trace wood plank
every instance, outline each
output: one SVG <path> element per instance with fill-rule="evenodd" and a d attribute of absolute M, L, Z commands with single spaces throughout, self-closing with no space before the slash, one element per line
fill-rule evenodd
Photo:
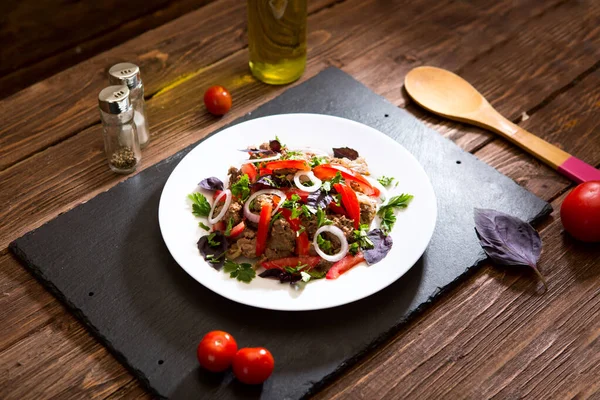
<path fill-rule="evenodd" d="M 5 44 L 0 50 L 0 98 L 4 98 L 34 83 L 47 78 L 90 57 L 120 44 L 146 31 L 157 27 L 186 13 L 215 0 L 157 0 L 129 2 L 127 7 L 122 7 L 120 2 L 113 0 L 101 2 L 91 2 L 37 1 L 27 0 L 7 4 L 0 27 L 0 41 Z M 44 37 L 44 46 L 38 46 L 39 37 Z"/>
<path fill-rule="evenodd" d="M 0 247 L 34 227 L 102 191 L 124 178 L 113 175 L 104 165 L 100 133 L 100 128 L 96 125 L 0 173 L 0 177 L 8 189 L 0 192 L 0 199 L 10 206 L 0 211 L 0 229 L 7 233 L 0 234 Z M 233 119 L 233 113 L 218 121 L 204 112 L 198 95 L 209 82 L 219 82 L 229 88 L 234 98 L 235 113 L 239 115 L 272 98 L 285 88 L 267 86 L 257 82 L 247 73 L 245 51 L 240 51 L 200 72 L 182 84 L 159 93 L 148 102 L 149 118 L 154 141 L 144 153 L 145 165 L 152 164 L 186 146 Z M 310 22 L 316 28 L 310 35 L 310 58 L 304 80 L 317 73 L 333 60 L 343 63 L 358 59 L 362 55 L 368 60 L 377 46 L 388 41 L 383 34 L 397 26 L 398 21 L 387 17 L 392 10 L 387 7 L 372 7 L 367 3 L 346 2 L 312 16 Z M 412 7 L 397 5 L 412 24 L 398 33 L 397 43 L 402 44 L 402 32 L 410 36 L 413 29 L 423 33 L 432 29 L 418 4 Z M 473 20 L 477 16 L 466 11 L 456 14 L 451 11 L 447 17 L 451 26 Z M 548 78 L 545 73 L 530 76 L 529 82 L 533 85 Z M 355 25 L 357 20 L 363 23 L 349 35 L 344 35 L 344 27 Z M 558 16 L 566 12 L 560 6 L 552 12 Z M 428 42 L 422 42 L 420 49 L 427 55 Z M 403 95 L 399 92 L 392 102 L 400 102 Z M 19 202 L 14 202 L 17 194 L 22 197 Z M 546 31 L 535 31 L 543 37 Z M 47 182 L 44 188 L 36 182 Z M 488 47 L 480 43 L 482 52 Z M 557 72 L 548 68 L 548 75 Z M 573 35 L 581 34 L 574 28 Z M 446 10 L 441 4 L 439 12 Z M 595 11 L 600 14 L 600 4 Z M 377 26 L 381 31 L 370 28 Z M 580 62 L 588 61 L 579 57 Z M 585 27 L 585 20 L 580 25 Z"/>
<path fill-rule="evenodd" d="M 0 353 L 0 398 L 5 399 L 22 399 L 59 398 L 63 399 L 104 398 L 131 380 L 129 373 L 98 343 L 91 338 L 78 321 L 70 313 L 64 312 L 38 331 Z"/>
<path fill-rule="evenodd" d="M 405 328 L 381 349 L 317 395 L 317 399 L 404 398 L 518 398 L 526 396 L 534 398 L 591 398 L 600 394 L 600 295 L 597 283 L 600 248 L 579 243 L 564 235 L 558 215 L 555 210 L 548 226 L 541 233 L 545 249 L 539 264 L 549 283 L 548 293 L 540 294 L 540 286 L 533 274 L 518 269 L 485 267 L 446 296 Z M 557 211 L 564 196 L 552 203 Z"/>
<path fill-rule="evenodd" d="M 91 188 L 93 190 L 102 190 L 112 185 L 115 181 L 111 180 L 98 183 L 93 179 L 87 180 L 83 175 L 93 175 L 92 178 L 98 179 L 99 176 L 101 178 L 107 175 L 101 174 L 94 175 L 96 170 L 101 171 L 106 167 L 98 160 L 91 163 L 91 169 L 89 160 L 95 160 L 94 156 L 90 158 L 90 149 L 89 145 L 98 147 L 93 152 L 97 152 L 100 147 L 100 143 L 99 136 L 88 136 L 86 141 L 72 147 L 66 147 L 69 149 L 80 149 L 78 153 L 74 154 L 73 157 L 69 158 L 67 163 L 74 161 L 75 163 L 62 171 L 66 174 L 63 182 L 58 174 L 52 176 L 48 176 L 48 171 L 44 174 L 37 176 L 38 182 L 34 183 L 36 187 L 38 185 L 43 186 L 53 181 L 59 181 L 65 185 L 60 192 L 68 192 L 72 191 L 72 193 L 68 193 L 66 198 L 59 196 L 56 200 L 49 197 L 45 199 L 45 202 L 40 202 L 35 206 L 40 208 L 42 216 L 58 204 L 64 203 L 66 199 L 73 199 L 73 204 L 82 198 L 82 193 Z M 181 141 L 187 143 L 197 139 L 202 132 L 191 132 L 200 126 L 205 127 L 204 132 L 215 127 L 214 120 L 205 119 L 209 116 L 198 116 L 199 112 L 198 111 L 202 109 L 197 103 L 187 102 L 186 98 L 192 96 L 191 92 L 182 93 L 174 95 L 172 90 L 170 94 L 167 92 L 163 95 L 159 96 L 152 101 L 157 101 L 156 110 L 160 109 L 159 104 L 163 107 L 165 107 L 173 102 L 179 101 L 183 101 L 185 104 L 175 107 L 178 112 L 185 109 L 185 107 L 192 108 L 191 110 L 187 110 L 181 118 L 168 118 L 163 120 L 162 123 L 161 132 L 165 132 L 169 129 L 175 129 L 172 127 L 176 126 L 177 135 L 170 136 L 163 141 L 158 141 L 160 144 L 149 157 L 145 154 L 146 159 L 154 157 L 155 160 L 161 158 L 163 158 L 158 155 L 175 152 L 177 149 L 171 146 L 181 146 L 185 145 Z M 275 95 L 279 89 L 268 88 L 263 91 L 257 89 L 247 90 L 242 90 L 243 82 L 238 82 L 239 81 L 245 79 L 244 70 L 239 67 L 236 70 L 235 65 L 239 64 L 242 58 L 238 59 L 234 57 L 230 60 L 225 60 L 217 66 L 223 70 L 220 72 L 215 72 L 201 76 L 203 78 L 215 78 L 221 76 L 223 76 L 223 71 L 231 71 L 231 75 L 225 76 L 225 79 L 233 82 L 237 82 L 236 90 L 235 99 L 239 102 L 241 102 L 241 108 L 235 111 L 241 113 L 241 112 L 252 109 L 257 104 L 251 100 L 257 96 L 264 96 L 271 97 Z M 340 62 L 345 63 L 352 58 L 348 55 L 340 57 L 337 56 L 338 53 L 331 52 L 320 56 L 326 61 L 311 61 L 311 71 L 316 71 L 317 67 L 321 67 L 326 62 Z M 484 289 L 482 297 L 476 294 L 464 300 L 469 304 L 466 306 L 485 302 L 488 296 L 489 295 L 498 295 L 499 288 L 493 288 L 492 292 L 486 291 Z M 501 297 L 514 295 L 512 289 L 519 290 L 523 289 L 523 283 L 525 283 L 525 287 L 529 287 L 530 283 L 527 279 L 521 283 L 521 279 L 526 279 L 518 276 L 513 276 L 515 283 L 509 288 L 513 288 L 502 293 Z M 512 318 L 516 318 L 515 315 L 519 317 L 520 308 L 512 309 L 512 301 L 504 298 L 503 303 L 512 313 L 510 318 L 506 315 L 507 321 L 512 321 Z M 46 160 L 51 165 L 55 165 L 56 161 L 65 154 L 58 152 L 55 158 L 51 158 L 45 159 L 41 158 L 37 158 L 38 161 L 42 161 L 38 165 L 44 165 L 43 161 Z M 435 329 L 429 330 L 423 335 L 434 335 L 429 337 L 429 340 L 442 340 L 437 336 L 430 332 L 435 332 Z M 550 189 L 544 188 L 540 184 L 539 189 L 544 191 L 545 195 L 558 189 L 551 187 Z M 587 377 L 597 378 L 596 372 L 587 370 Z M 578 259 L 569 259 L 565 265 L 570 265 L 570 263 L 576 263 L 575 267 L 579 266 L 577 265 Z M 477 287 L 484 285 L 482 284 L 473 283 L 469 284 L 467 281 L 466 287 L 469 288 L 473 285 Z M 416 352 L 420 352 L 426 348 L 421 346 L 414 349 Z M 381 385 L 385 385 L 385 378 L 382 382 L 378 377 L 376 381 Z M 319 33 L 316 38 L 322 39 L 326 36 L 322 33 Z M 593 308 L 585 308 L 583 311 L 591 312 L 593 315 Z M 455 347 L 456 353 L 452 354 L 457 358 L 461 355 Z M 348 50 L 348 48 L 343 48 L 340 54 L 344 55 Z M 69 181 L 77 180 L 77 184 L 73 185 L 69 185 Z M 556 112 L 556 109 L 550 104 L 548 109 Z M 28 210 L 28 212 L 38 212 L 35 207 Z M 375 82 L 382 78 L 378 74 L 374 79 Z M 394 364 L 390 362 L 388 365 L 393 372 L 393 369 Z M 426 337 L 421 343 L 427 344 L 429 342 Z M 460 308 L 461 312 L 467 313 L 469 309 L 465 310 L 464 308 Z M 465 356 L 461 360 L 467 359 L 472 356 L 469 354 Z M 581 354 L 581 359 L 586 360 L 590 359 Z M 12 197 L 13 203 L 8 203 L 10 207 L 13 207 L 15 203 Z M 18 199 L 24 202 L 30 201 L 30 199 Z M 26 174 L 24 169 L 22 177 L 25 178 L 27 174 Z M 89 169 L 82 171 L 82 166 L 84 166 Z M 550 303 L 559 305 L 562 307 L 563 303 Z M 344 6 L 343 4 L 333 8 L 334 11 L 336 8 Z M 593 393 L 594 388 L 589 388 L 590 392 Z M 20 191 L 19 195 L 23 195 L 24 191 Z M 560 258 L 560 255 L 554 254 L 555 257 Z M 19 211 L 19 214 L 24 215 L 23 211 Z M 555 282 L 559 282 L 554 278 L 550 277 Z M 56 195 L 60 191 L 56 190 L 54 194 Z M 577 254 L 574 248 L 573 250 L 573 254 Z M 564 326 L 571 327 L 570 323 Z M 193 87 L 189 87 L 190 91 L 194 89 Z M 587 99 L 583 104 L 588 104 Z M 517 301 L 523 302 L 525 300 L 522 299 Z M 519 176 L 517 174 L 515 168 L 515 176 Z M 546 270 L 545 264 L 543 267 L 544 271 Z M 556 347 L 550 347 L 551 351 Z M 419 355 L 413 353 L 413 357 Z M 234 118 L 233 114 L 232 116 L 226 118 Z M 477 345 L 475 348 L 481 350 Z M 455 294 L 450 298 L 454 299 Z M 34 381 L 37 378 L 30 378 Z M 11 184 L 17 181 L 15 180 L 11 182 Z M 476 317 L 473 321 L 478 321 Z M 486 367 L 488 372 L 490 367 Z M 488 317 L 493 314 L 487 314 Z M 467 363 L 467 360 L 461 362 Z M 450 364 L 449 366 L 454 366 L 454 364 Z M 223 121 L 220 123 L 224 123 L 227 121 Z M 437 315 L 434 319 L 438 319 Z M 473 322 L 473 323 L 477 324 L 479 322 Z M 443 333 L 449 331 L 441 331 Z M 415 389 L 419 393 L 419 389 Z M 52 204 L 52 201 L 57 202 Z M 462 330 L 462 327 L 457 328 Z M 87 160 L 84 159 L 89 156 Z M 33 166 L 37 164 L 30 164 Z M 488 330 L 492 328 L 485 328 Z M 151 147 L 147 150 L 150 151 Z M 159 99 L 161 103 L 158 103 Z M 485 287 L 490 284 L 486 284 Z M 75 138 L 69 139 L 74 140 Z M 571 285 L 570 281 L 568 284 Z M 32 172 L 30 168 L 30 173 Z M 511 277 L 509 273 L 509 278 Z M 430 370 L 434 371 L 435 369 Z M 256 85 L 260 86 L 264 85 Z"/>
<path fill-rule="evenodd" d="M 246 47 L 245 27 L 246 23 L 246 3 L 238 0 L 219 0 L 153 30 L 149 31 L 109 51 L 105 52 L 0 101 L 0 120 L 4 122 L 0 128 L 0 171 L 38 151 L 61 141 L 100 121 L 97 107 L 97 94 L 107 83 L 106 71 L 114 63 L 131 60 L 140 66 L 145 84 L 146 95 L 151 96 L 159 90 L 173 83 L 182 81 L 222 58 Z M 309 11 L 314 13 L 340 0 L 319 0 L 310 3 Z"/>

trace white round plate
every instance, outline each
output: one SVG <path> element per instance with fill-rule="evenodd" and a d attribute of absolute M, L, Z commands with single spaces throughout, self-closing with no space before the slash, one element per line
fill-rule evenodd
<path fill-rule="evenodd" d="M 159 206 L 159 222 L 163 238 L 170 252 L 178 264 L 195 279 L 209 289 L 231 300 L 248 305 L 267 309 L 293 311 L 323 309 L 350 303 L 380 291 L 398 279 L 410 269 L 424 252 L 433 234 L 437 213 L 436 197 L 425 171 L 414 157 L 402 146 L 386 135 L 368 126 L 342 118 L 313 114 L 285 114 L 255 119 L 228 128 L 203 141 L 181 160 L 168 179 L 162 193 Z M 217 271 L 203 260 L 197 247 L 197 240 L 207 233 L 197 225 L 200 220 L 192 214 L 188 194 L 199 190 L 197 184 L 204 178 L 215 176 L 228 183 L 227 172 L 230 166 L 238 166 L 248 156 L 239 150 L 266 142 L 276 136 L 290 149 L 306 147 L 321 149 L 331 153 L 331 147 L 351 147 L 367 160 L 372 177 L 389 176 L 397 178 L 398 186 L 389 191 L 389 196 L 405 193 L 413 194 L 414 198 L 408 208 L 397 212 L 397 221 L 392 231 L 393 247 L 384 260 L 372 266 L 358 265 L 335 280 L 322 279 L 306 284 L 302 290 L 276 280 L 257 277 L 249 284 L 237 281 L 222 271 Z"/>

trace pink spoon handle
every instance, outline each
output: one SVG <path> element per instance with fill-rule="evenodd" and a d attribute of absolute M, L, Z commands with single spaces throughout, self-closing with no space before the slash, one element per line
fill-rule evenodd
<path fill-rule="evenodd" d="M 600 181 L 600 170 L 573 156 L 571 156 L 558 166 L 557 170 L 562 174 L 575 181 L 579 183 L 591 181 Z"/>

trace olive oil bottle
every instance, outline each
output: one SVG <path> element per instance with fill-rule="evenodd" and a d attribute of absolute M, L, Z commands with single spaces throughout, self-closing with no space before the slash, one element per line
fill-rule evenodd
<path fill-rule="evenodd" d="M 303 74 L 306 63 L 306 40 L 307 0 L 248 0 L 248 33 L 250 58 L 249 63 L 252 74 L 258 79 L 269 84 L 285 84 L 295 81 Z"/>

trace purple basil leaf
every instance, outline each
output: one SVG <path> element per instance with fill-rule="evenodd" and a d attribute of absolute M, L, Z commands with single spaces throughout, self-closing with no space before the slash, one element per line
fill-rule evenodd
<path fill-rule="evenodd" d="M 270 140 L 269 145 L 271 150 L 275 152 L 280 153 L 282 148 L 281 143 L 277 140 Z"/>
<path fill-rule="evenodd" d="M 546 288 L 546 281 L 537 268 L 537 262 L 541 254 L 542 242 L 537 231 L 528 223 L 510 215 L 490 209 L 474 209 L 475 229 L 481 245 L 487 255 L 497 264 L 511 266 L 530 266 L 540 278 Z"/>
<path fill-rule="evenodd" d="M 292 274 L 286 271 L 276 268 L 268 269 L 259 274 L 259 277 L 266 278 L 274 278 L 279 279 L 280 283 L 284 283 L 288 282 L 290 283 L 294 283 L 302 279 L 300 274 Z"/>
<path fill-rule="evenodd" d="M 271 188 L 279 188 L 280 186 L 276 178 L 275 180 L 271 175 L 267 175 L 260 177 L 256 182 L 252 184 L 252 188 L 257 190 L 261 190 Z"/>
<path fill-rule="evenodd" d="M 210 191 L 223 190 L 224 186 L 223 182 L 219 179 L 215 177 L 210 177 L 201 181 L 198 185 L 202 188 Z"/>
<path fill-rule="evenodd" d="M 225 260 L 225 252 L 229 249 L 229 244 L 225 236 L 221 232 L 217 231 L 212 238 L 212 243 L 218 243 L 217 247 L 209 245 L 208 237 L 213 234 L 202 236 L 197 243 L 199 250 L 202 256 L 211 266 L 217 270 L 221 269 Z"/>
<path fill-rule="evenodd" d="M 350 160 L 355 160 L 359 157 L 359 153 L 355 150 L 351 148 L 345 147 L 341 147 L 343 148 L 333 148 L 333 151 L 334 157 L 339 158 L 346 158 Z"/>
<path fill-rule="evenodd" d="M 375 229 L 368 232 L 367 237 L 374 243 L 374 248 L 365 250 L 363 252 L 365 260 L 369 266 L 379 262 L 387 256 L 393 245 L 393 241 L 391 236 L 387 236 L 379 229 Z"/>
<path fill-rule="evenodd" d="M 318 190 L 309 194 L 307 200 L 307 205 L 316 209 L 325 209 L 333 199 L 331 195 L 322 190 Z"/>

